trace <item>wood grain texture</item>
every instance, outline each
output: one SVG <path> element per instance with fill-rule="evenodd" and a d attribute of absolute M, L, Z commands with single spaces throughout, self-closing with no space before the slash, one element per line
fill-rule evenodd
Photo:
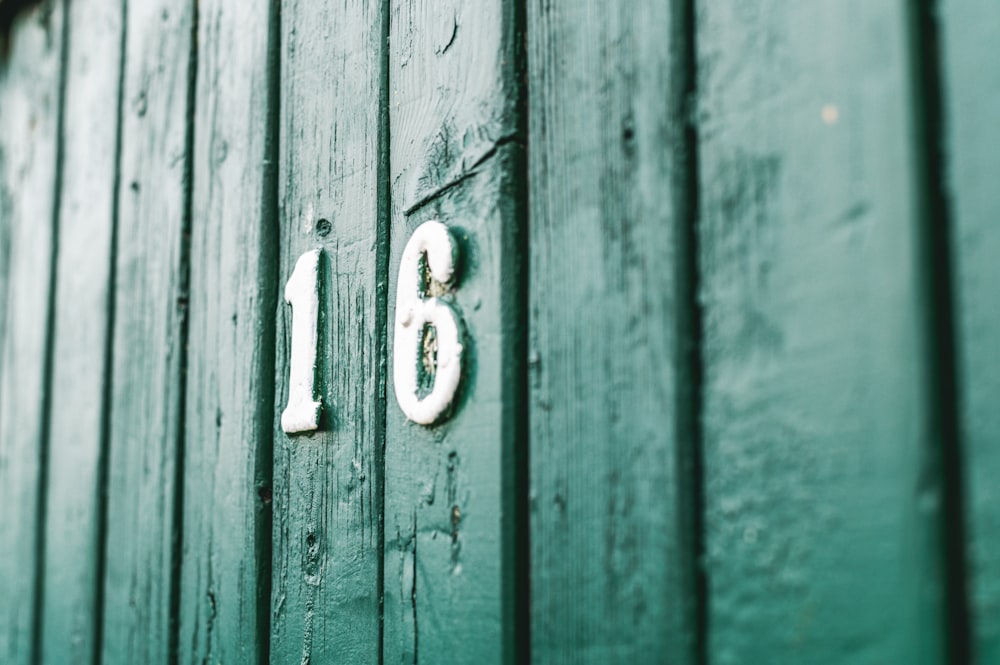
<path fill-rule="evenodd" d="M 68 5 L 69 36 L 62 139 L 63 149 L 54 313 L 48 480 L 43 595 L 41 663 L 94 663 L 100 610 L 102 456 L 106 425 L 104 400 L 107 378 L 110 291 L 118 151 L 118 112 L 123 30 L 122 3 L 117 0 L 76 0 Z"/>
<path fill-rule="evenodd" d="M 0 320 L 0 526 L 0 587 L 5 598 L 0 613 L 0 662 L 12 665 L 37 663 L 35 632 L 39 599 L 35 596 L 39 548 L 39 495 L 46 436 L 46 397 L 49 354 L 51 269 L 54 258 L 55 213 L 57 206 L 57 138 L 59 134 L 60 83 L 65 13 L 60 2 L 48 2 L 20 12 L 11 29 L 10 51 L 0 65 L 0 252 Z"/>
<path fill-rule="evenodd" d="M 384 661 L 394 663 L 481 663 L 516 662 L 525 644 L 517 602 L 527 602 L 526 583 L 518 569 L 519 541 L 528 526 L 520 520 L 516 498 L 526 492 L 519 474 L 525 447 L 522 385 L 524 320 L 522 255 L 524 137 L 520 113 L 521 55 L 522 40 L 516 3 L 502 0 L 433 2 L 393 0 L 390 4 L 388 82 L 389 86 L 391 229 L 388 326 L 395 320 L 395 290 L 402 251 L 416 226 L 434 218 L 449 226 L 461 244 L 461 268 L 453 298 L 468 331 L 463 353 L 464 377 L 451 419 L 431 428 L 408 422 L 392 395 L 387 408 L 385 498 L 385 572 Z"/>
<path fill-rule="evenodd" d="M 187 258 L 189 199 L 189 89 L 194 7 L 188 0 L 130 2 L 127 10 L 119 198 L 120 219 L 117 235 L 109 441 L 109 454 L 103 657 L 107 663 L 167 663 L 175 650 L 179 542 L 178 477 L 182 462 L 183 389 L 187 298 Z"/>
<path fill-rule="evenodd" d="M 190 305 L 186 397 L 184 481 L 184 549 L 182 563 L 179 642 L 183 662 L 267 663 L 270 586 L 272 405 L 274 401 L 274 317 L 277 293 L 276 151 L 273 120 L 277 113 L 271 78 L 276 75 L 276 4 L 270 0 L 203 0 L 199 4 L 199 51 L 194 122 Z"/>
<path fill-rule="evenodd" d="M 972 609 L 972 649 L 976 663 L 1000 662 L 1000 492 L 996 480 L 1000 470 L 1000 449 L 995 445 L 1000 435 L 1000 410 L 996 407 L 1000 393 L 1000 353 L 996 352 L 1000 330 L 1000 310 L 996 303 L 996 287 L 1000 274 L 996 257 L 1000 256 L 1000 202 L 995 179 L 1000 169 L 1000 135 L 995 124 L 1000 115 L 1000 71 L 984 55 L 1000 38 L 1000 6 L 988 0 L 970 1 L 943 0 L 939 5 L 945 124 L 944 146 L 953 228 L 952 242 L 957 312 L 959 394 L 962 399 L 961 432 L 965 453 L 966 499 Z"/>
<path fill-rule="evenodd" d="M 696 651 L 695 586 L 691 451 L 696 439 L 691 420 L 693 379 L 686 354 L 692 336 L 685 248 L 689 218 L 685 146 L 686 40 L 683 4 L 654 0 L 622 6 L 599 2 L 531 2 L 529 15 L 531 239 L 531 336 L 532 654 L 537 663 L 693 663 Z"/>
<path fill-rule="evenodd" d="M 709 574 L 709 660 L 714 663 L 939 663 L 945 660 L 941 531 L 942 482 L 936 433 L 922 264 L 921 151 L 915 127 L 917 107 L 910 71 L 909 3 L 901 1 L 835 0 L 806 3 L 783 0 L 749 3 L 718 3 L 698 2 L 702 300 L 704 305 L 706 549 Z"/>
<path fill-rule="evenodd" d="M 300 0 L 282 6 L 280 152 L 280 264 L 278 289 L 283 288 L 301 254 L 322 247 L 317 383 L 323 406 L 319 432 L 288 437 L 280 428 L 280 414 L 287 403 L 292 311 L 282 300 L 277 313 L 272 620 L 272 662 L 279 663 L 321 662 L 378 663 L 381 489 L 380 485 L 384 367 L 384 320 L 379 314 L 385 278 L 380 270 L 383 235 L 379 213 L 379 147 L 383 5 L 375 0 L 353 0 L 337 4 Z"/>

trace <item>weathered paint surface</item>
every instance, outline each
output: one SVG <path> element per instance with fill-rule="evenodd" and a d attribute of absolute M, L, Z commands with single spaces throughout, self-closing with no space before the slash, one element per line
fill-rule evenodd
<path fill-rule="evenodd" d="M 701 212 L 700 236 L 704 307 L 706 560 L 709 588 L 708 657 L 712 663 L 944 663 L 944 601 L 940 539 L 942 495 L 930 375 L 922 258 L 923 183 L 915 117 L 918 106 L 911 76 L 910 3 L 902 1 L 836 0 L 806 3 L 784 0 L 739 4 L 702 1 L 697 12 Z"/>
<path fill-rule="evenodd" d="M 192 194 L 190 264 L 190 325 L 188 334 L 183 483 L 183 542 L 179 606 L 178 662 L 267 664 L 270 582 L 272 409 L 274 398 L 274 316 L 277 300 L 275 93 L 277 27 L 275 3 L 270 0 L 199 0 L 197 25 L 198 53 L 196 94 L 193 110 Z"/>
<path fill-rule="evenodd" d="M 272 624 L 272 661 L 279 663 L 351 662 L 360 665 L 379 663 L 379 597 L 381 501 L 380 472 L 384 399 L 384 272 L 381 268 L 384 234 L 380 212 L 379 150 L 383 16 L 380 1 L 354 0 L 337 4 L 300 0 L 284 3 L 281 16 L 280 219 L 280 285 L 287 281 L 299 256 L 320 247 L 329 259 L 323 262 L 317 375 L 323 411 L 318 432 L 287 436 L 276 423 L 275 434 Z M 277 314 L 276 415 L 287 405 L 292 308 L 281 302 Z"/>
<path fill-rule="evenodd" d="M 384 658 L 387 663 L 517 661 L 518 596 L 526 603 L 526 582 L 517 568 L 519 539 L 524 529 L 515 500 L 523 490 L 516 475 L 524 445 L 521 376 L 524 332 L 521 261 L 523 136 L 519 112 L 522 38 L 515 3 L 503 0 L 434 2 L 393 0 L 390 4 L 388 80 L 390 124 L 391 266 L 399 266 L 408 240 L 421 223 L 434 219 L 448 226 L 460 245 L 462 258 L 454 303 L 468 330 L 462 358 L 466 373 L 451 418 L 432 428 L 409 421 L 394 401 L 387 410 L 385 492 L 385 573 Z M 397 274 L 390 272 L 390 293 L 397 292 Z M 390 357 L 390 364 L 411 359 Z M 396 315 L 394 302 L 388 320 Z"/>
<path fill-rule="evenodd" d="M 194 7 L 188 0 L 164 0 L 130 3 L 127 12 L 118 208 L 110 408 L 102 657 L 106 663 L 167 663 L 177 648 L 180 549 L 179 472 L 182 461 L 184 373 L 186 343 L 189 177 L 189 53 L 193 47 Z"/>
<path fill-rule="evenodd" d="M 757 2 L 538 0 L 0 0 L 0 25 L 15 17 L 0 49 L 0 594 L 0 663 L 523 663 L 990 663 L 1000 658 L 1000 512 L 996 505 L 1000 317 L 993 302 L 1000 245 L 996 136 L 1000 79 L 989 55 L 1000 35 L 1000 11 L 988 0 L 761 0 Z M 291 369 L 292 309 L 280 297 L 299 256 L 320 249 L 316 288 L 309 282 L 306 373 Z M 288 437 L 280 423 L 296 375 L 314 379 L 315 405 Z M 405 248 L 426 221 L 439 219 L 452 233 L 443 263 Z M 397 337 L 412 313 L 435 325 Z"/>
<path fill-rule="evenodd" d="M 49 351 L 50 297 L 56 205 L 58 128 L 60 97 L 60 66 L 63 44 L 64 12 L 61 3 L 48 2 L 19 14 L 13 25 L 9 52 L 0 64 L 0 280 L 0 442 L 0 592 L 0 662 L 11 665 L 33 665 L 38 659 L 34 636 L 38 606 L 35 592 L 39 531 L 39 500 L 46 442 L 45 412 Z"/>
<path fill-rule="evenodd" d="M 104 0 L 76 0 L 67 4 L 69 28 L 62 141 L 61 184 L 58 232 L 49 415 L 50 424 L 42 602 L 41 662 L 53 665 L 93 663 L 97 653 L 102 551 L 103 463 L 107 412 L 102 408 L 108 387 L 107 374 L 117 166 L 119 80 L 121 71 L 123 18 L 121 2 Z"/>
<path fill-rule="evenodd" d="M 1000 168 L 1000 133 L 996 130 L 1000 113 L 1000 71 L 986 54 L 1000 41 L 1000 5 L 990 0 L 943 0 L 939 10 L 942 41 L 944 123 L 947 131 L 943 135 L 947 190 L 951 203 L 953 264 L 955 268 L 955 300 L 961 412 L 961 440 L 964 445 L 968 542 L 969 584 L 972 612 L 972 653 L 978 664 L 1000 662 L 1000 488 L 996 479 L 1000 476 L 1000 407 L 1000 354 L 997 350 L 1000 337 L 1000 308 L 996 297 L 1000 274 L 1000 197 L 996 183 Z"/>
<path fill-rule="evenodd" d="M 695 541 L 691 454 L 696 441 L 691 415 L 693 390 L 698 389 L 688 354 L 696 332 L 690 314 L 685 244 L 690 220 L 684 96 L 690 35 L 685 35 L 684 3 L 653 0 L 627 4 L 558 1 L 529 3 L 531 250 L 531 406 L 532 654 L 536 662 L 567 663 L 694 662 L 697 647 Z"/>

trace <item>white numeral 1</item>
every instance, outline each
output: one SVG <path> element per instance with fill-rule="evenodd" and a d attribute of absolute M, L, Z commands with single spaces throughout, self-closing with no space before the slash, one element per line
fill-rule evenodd
<path fill-rule="evenodd" d="M 428 282 L 421 261 L 426 255 L 426 271 L 441 287 L 450 288 L 455 277 L 458 246 L 445 225 L 436 221 L 428 221 L 416 229 L 404 249 L 399 271 L 395 319 L 394 356 L 394 385 L 397 401 L 409 420 L 426 425 L 433 424 L 447 414 L 454 399 L 462 375 L 462 325 L 458 313 L 448 302 L 426 292 L 438 290 L 423 286 Z M 421 397 L 418 392 L 422 370 L 428 372 L 431 354 L 437 359 L 433 364 L 433 386 L 428 394 Z M 428 343 L 431 327 L 434 332 L 435 353 Z"/>
<path fill-rule="evenodd" d="M 319 271 L 321 250 L 317 249 L 302 255 L 298 260 L 291 276 L 285 286 L 284 300 L 292 306 L 292 321 L 289 390 L 288 403 L 281 416 L 282 430 L 288 434 L 317 430 L 322 402 L 315 396 L 319 302 Z"/>

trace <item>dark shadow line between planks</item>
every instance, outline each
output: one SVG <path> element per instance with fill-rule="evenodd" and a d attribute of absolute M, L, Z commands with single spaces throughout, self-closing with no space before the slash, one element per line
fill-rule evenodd
<path fill-rule="evenodd" d="M 35 539 L 35 562 L 32 605 L 30 663 L 40 663 L 42 653 L 44 597 L 45 590 L 46 524 L 48 508 L 48 496 L 51 420 L 52 402 L 51 398 L 56 310 L 60 224 L 65 150 L 64 141 L 69 39 L 69 0 L 54 0 L 62 6 L 62 19 L 59 38 L 59 59 L 55 162 L 50 230 L 51 235 L 48 274 L 49 281 L 46 306 L 45 337 L 43 357 L 41 407 L 39 413 L 41 418 L 38 445 L 39 458 L 38 481 L 36 486 Z"/>
<path fill-rule="evenodd" d="M 377 392 L 375 402 L 376 453 L 375 466 L 377 529 L 377 556 L 378 629 L 377 662 L 382 665 L 384 661 L 385 619 L 385 494 L 387 419 L 388 400 L 387 395 L 388 371 L 388 290 L 390 263 L 391 198 L 389 89 L 390 83 L 390 0 L 380 0 L 379 116 L 377 158 L 376 289 L 376 317 L 378 368 Z"/>
<path fill-rule="evenodd" d="M 255 369 L 261 390 L 257 403 L 268 407 L 258 410 L 255 480 L 258 500 L 255 527 L 256 605 L 257 665 L 268 665 L 270 661 L 272 568 L 273 558 L 273 507 L 274 421 L 277 311 L 279 299 L 278 282 L 280 271 L 280 211 L 279 178 L 281 61 L 281 0 L 272 0 L 269 4 L 266 76 L 267 94 L 267 119 L 262 187 L 259 257 L 263 268 L 257 279 L 261 296 L 260 313 L 262 324 L 258 344 L 262 350 L 258 365 Z"/>
<path fill-rule="evenodd" d="M 128 10 L 128 0 L 121 0 L 121 31 L 119 49 L 118 96 L 116 102 L 115 152 L 109 261 L 106 300 L 105 346 L 103 352 L 103 381 L 101 399 L 100 441 L 97 470 L 97 510 L 96 545 L 98 549 L 95 574 L 94 616 L 95 633 L 91 663 L 95 665 L 101 662 L 104 642 L 105 586 L 106 563 L 108 552 L 108 483 L 110 467 L 110 448 L 113 382 L 114 341 L 116 314 L 117 264 L 120 217 L 119 191 L 121 183 L 121 168 Z"/>
<path fill-rule="evenodd" d="M 503 357 L 507 359 L 504 379 L 502 439 L 503 451 L 502 545 L 503 615 L 504 622 L 503 661 L 508 664 L 529 663 L 531 659 L 531 617 L 530 434 L 529 324 L 530 320 L 530 232 L 528 162 L 529 109 L 528 68 L 528 19 L 527 0 L 505 0 L 504 38 L 509 70 L 504 85 L 506 98 L 511 101 L 515 134 L 498 140 L 494 146 L 472 169 L 508 143 L 509 162 L 505 164 L 507 184 L 501 188 L 501 214 L 503 218 L 502 267 L 510 277 L 502 282 L 501 304 L 503 319 L 509 322 L 504 328 Z"/>
<path fill-rule="evenodd" d="M 192 13 L 187 70 L 183 172 L 181 240 L 178 270 L 179 287 L 177 305 L 180 311 L 178 337 L 179 366 L 177 372 L 178 403 L 175 427 L 173 521 L 171 528 L 171 548 L 167 653 L 167 661 L 175 665 L 180 664 L 179 639 L 180 635 L 181 573 L 184 533 L 184 480 L 186 441 L 188 347 L 190 312 L 191 237 L 193 212 L 193 177 L 195 129 L 198 52 L 198 35 L 200 12 L 198 0 L 191 0 L 190 9 Z"/>
<path fill-rule="evenodd" d="M 952 252 L 953 224 L 950 199 L 947 192 L 944 105 L 937 0 L 922 0 L 912 4 L 910 50 L 917 144 L 918 232 L 920 242 L 918 272 L 921 282 L 917 286 L 923 295 L 928 358 L 927 412 L 930 419 L 931 454 L 937 464 L 942 500 L 939 531 L 945 589 L 946 659 L 952 665 L 965 665 L 972 662 L 965 522 L 962 473 L 961 398 L 958 380 Z"/>
<path fill-rule="evenodd" d="M 705 525 L 704 439 L 703 420 L 705 387 L 704 328 L 704 309 L 700 297 L 702 267 L 700 257 L 700 176 L 699 129 L 697 113 L 698 93 L 697 0 L 675 0 L 673 22 L 674 38 L 681 43 L 675 70 L 680 76 L 681 93 L 674 110 L 683 127 L 682 146 L 683 163 L 675 170 L 678 181 L 675 186 L 680 231 L 677 272 L 678 298 L 682 311 L 678 319 L 678 445 L 678 468 L 680 472 L 681 533 L 690 537 L 685 573 L 690 577 L 690 603 L 687 608 L 689 624 L 694 635 L 689 653 L 694 665 L 708 664 L 709 598 L 708 572 L 706 566 Z"/>

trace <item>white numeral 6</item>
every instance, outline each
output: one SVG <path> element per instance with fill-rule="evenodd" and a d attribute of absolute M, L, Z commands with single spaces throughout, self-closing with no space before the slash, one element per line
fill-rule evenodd
<path fill-rule="evenodd" d="M 437 221 L 428 221 L 417 228 L 404 248 L 398 276 L 395 323 L 393 380 L 397 401 L 408 419 L 422 425 L 433 425 L 449 413 L 462 376 L 463 326 L 460 316 L 450 303 L 440 297 L 454 285 L 458 257 L 458 245 L 445 225 Z"/>

